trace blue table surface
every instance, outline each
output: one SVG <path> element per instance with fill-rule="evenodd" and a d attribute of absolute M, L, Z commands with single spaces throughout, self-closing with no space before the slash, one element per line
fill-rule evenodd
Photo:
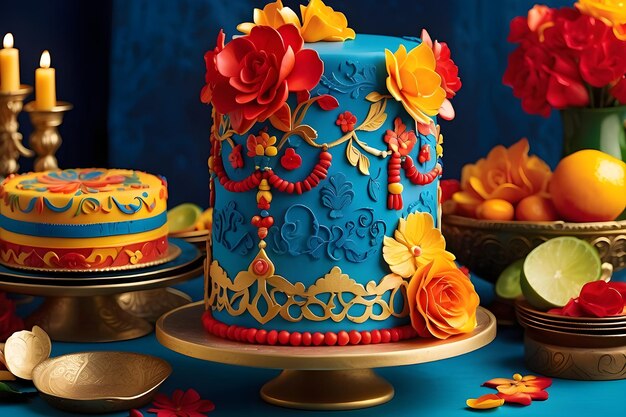
<path fill-rule="evenodd" d="M 626 380 L 599 382 L 578 381 L 555 379 L 548 390 L 550 397 L 547 401 L 535 402 L 528 407 L 506 405 L 495 410 L 477 411 L 466 409 L 465 400 L 496 391 L 480 386 L 484 382 L 495 377 L 511 377 L 514 373 L 531 374 L 524 366 L 522 332 L 520 328 L 499 328 L 496 339 L 486 347 L 455 358 L 424 364 L 378 369 L 379 374 L 392 383 L 395 388 L 395 396 L 391 402 L 373 408 L 332 413 L 337 416 L 414 416 L 418 414 L 426 416 L 469 416 L 476 412 L 496 413 L 500 416 L 561 416 L 596 415 L 606 411 L 621 412 L 625 404 Z M 173 366 L 173 373 L 162 386 L 160 391 L 169 395 L 176 389 L 195 388 L 203 398 L 212 400 L 217 407 L 211 416 L 266 416 L 327 415 L 328 412 L 306 412 L 277 407 L 264 403 L 259 396 L 259 388 L 277 374 L 277 370 L 262 369 L 225 365 L 193 359 L 169 350 L 159 344 L 153 333 L 138 339 L 121 342 L 88 344 L 53 342 L 52 357 L 77 351 L 114 350 L 150 353 L 166 360 Z M 73 416 L 52 408 L 44 401 L 37 397 L 25 404 L 0 404 L 0 416 Z M 177 286 L 198 300 L 201 296 L 203 282 L 199 277 Z M 482 280 L 472 278 L 484 303 L 488 303 L 492 297 L 492 285 Z M 126 411 L 105 416 L 129 416 Z M 626 280 L 626 271 L 621 271 L 619 279 Z M 147 413 L 145 406 L 142 410 L 146 416 L 155 415 Z"/>

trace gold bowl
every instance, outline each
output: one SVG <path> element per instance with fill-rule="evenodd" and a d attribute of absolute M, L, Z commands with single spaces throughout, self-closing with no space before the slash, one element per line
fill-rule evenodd
<path fill-rule="evenodd" d="M 579 238 L 587 241 L 596 247 L 603 262 L 611 263 L 615 272 L 626 267 L 626 220 L 607 222 L 583 223 L 570 223 L 561 221 L 549 222 L 503 221 L 480 220 L 454 215 L 445 215 L 442 222 L 442 232 L 446 239 L 447 249 L 456 255 L 458 261 L 477 275 L 494 283 L 502 271 L 515 260 L 525 257 L 529 252 L 540 244 L 550 239 L 561 236 L 569 236 Z"/>
<path fill-rule="evenodd" d="M 33 383 L 40 393 L 40 396 L 53 406 L 66 411 L 78 413 L 107 413 L 141 407 L 149 402 L 156 393 L 157 389 L 171 373 L 172 368 L 166 361 L 153 356 L 128 352 L 102 352 L 86 352 L 70 354 L 49 359 L 36 366 L 33 372 Z"/>

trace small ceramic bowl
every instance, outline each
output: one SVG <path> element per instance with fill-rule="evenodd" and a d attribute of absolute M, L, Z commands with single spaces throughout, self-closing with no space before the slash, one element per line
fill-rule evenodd
<path fill-rule="evenodd" d="M 447 250 L 455 254 L 459 262 L 469 268 L 472 272 L 494 283 L 501 272 L 515 260 L 523 258 L 533 249 L 549 239 L 561 236 L 571 236 L 586 240 L 597 248 L 603 262 L 611 263 L 615 272 L 626 267 L 626 220 L 609 222 L 585 223 L 569 223 L 561 221 L 550 222 L 500 221 L 479 220 L 455 215 L 445 215 L 442 221 L 442 232 L 446 239 Z"/>
<path fill-rule="evenodd" d="M 141 407 L 149 402 L 156 393 L 157 389 L 171 373 L 172 368 L 166 361 L 153 356 L 128 352 L 82 352 L 51 358 L 38 365 L 33 372 L 33 382 L 40 394 L 50 405 L 66 411 L 77 413 L 107 413 Z"/>

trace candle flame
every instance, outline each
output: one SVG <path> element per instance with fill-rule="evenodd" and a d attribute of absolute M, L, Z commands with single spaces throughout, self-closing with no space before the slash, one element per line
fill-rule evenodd
<path fill-rule="evenodd" d="M 6 33 L 3 40 L 3 47 L 6 48 L 13 48 L 14 43 L 14 39 L 12 33 Z"/>
<path fill-rule="evenodd" d="M 40 67 L 43 68 L 49 68 L 51 64 L 51 58 L 49 52 L 46 50 L 44 50 L 41 56 L 40 61 Z"/>

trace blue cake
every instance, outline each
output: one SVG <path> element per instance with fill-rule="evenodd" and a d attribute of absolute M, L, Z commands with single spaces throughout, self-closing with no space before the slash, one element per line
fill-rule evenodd
<path fill-rule="evenodd" d="M 417 268 L 437 256 L 453 261 L 437 228 L 440 222 L 439 185 L 442 151 L 437 114 L 454 116 L 449 101 L 455 86 L 437 73 L 437 43 L 410 38 L 354 34 L 341 14 L 315 0 L 302 10 L 303 23 L 279 1 L 255 12 L 255 22 L 239 26 L 247 34 L 227 42 L 221 31 L 215 48 L 206 53 L 207 76 L 201 100 L 212 105 L 213 123 L 211 130 L 210 187 L 213 224 L 207 252 L 204 326 L 208 331 L 222 337 L 254 343 L 309 345 L 374 343 L 400 340 L 419 334 L 410 324 L 407 285 Z"/>

